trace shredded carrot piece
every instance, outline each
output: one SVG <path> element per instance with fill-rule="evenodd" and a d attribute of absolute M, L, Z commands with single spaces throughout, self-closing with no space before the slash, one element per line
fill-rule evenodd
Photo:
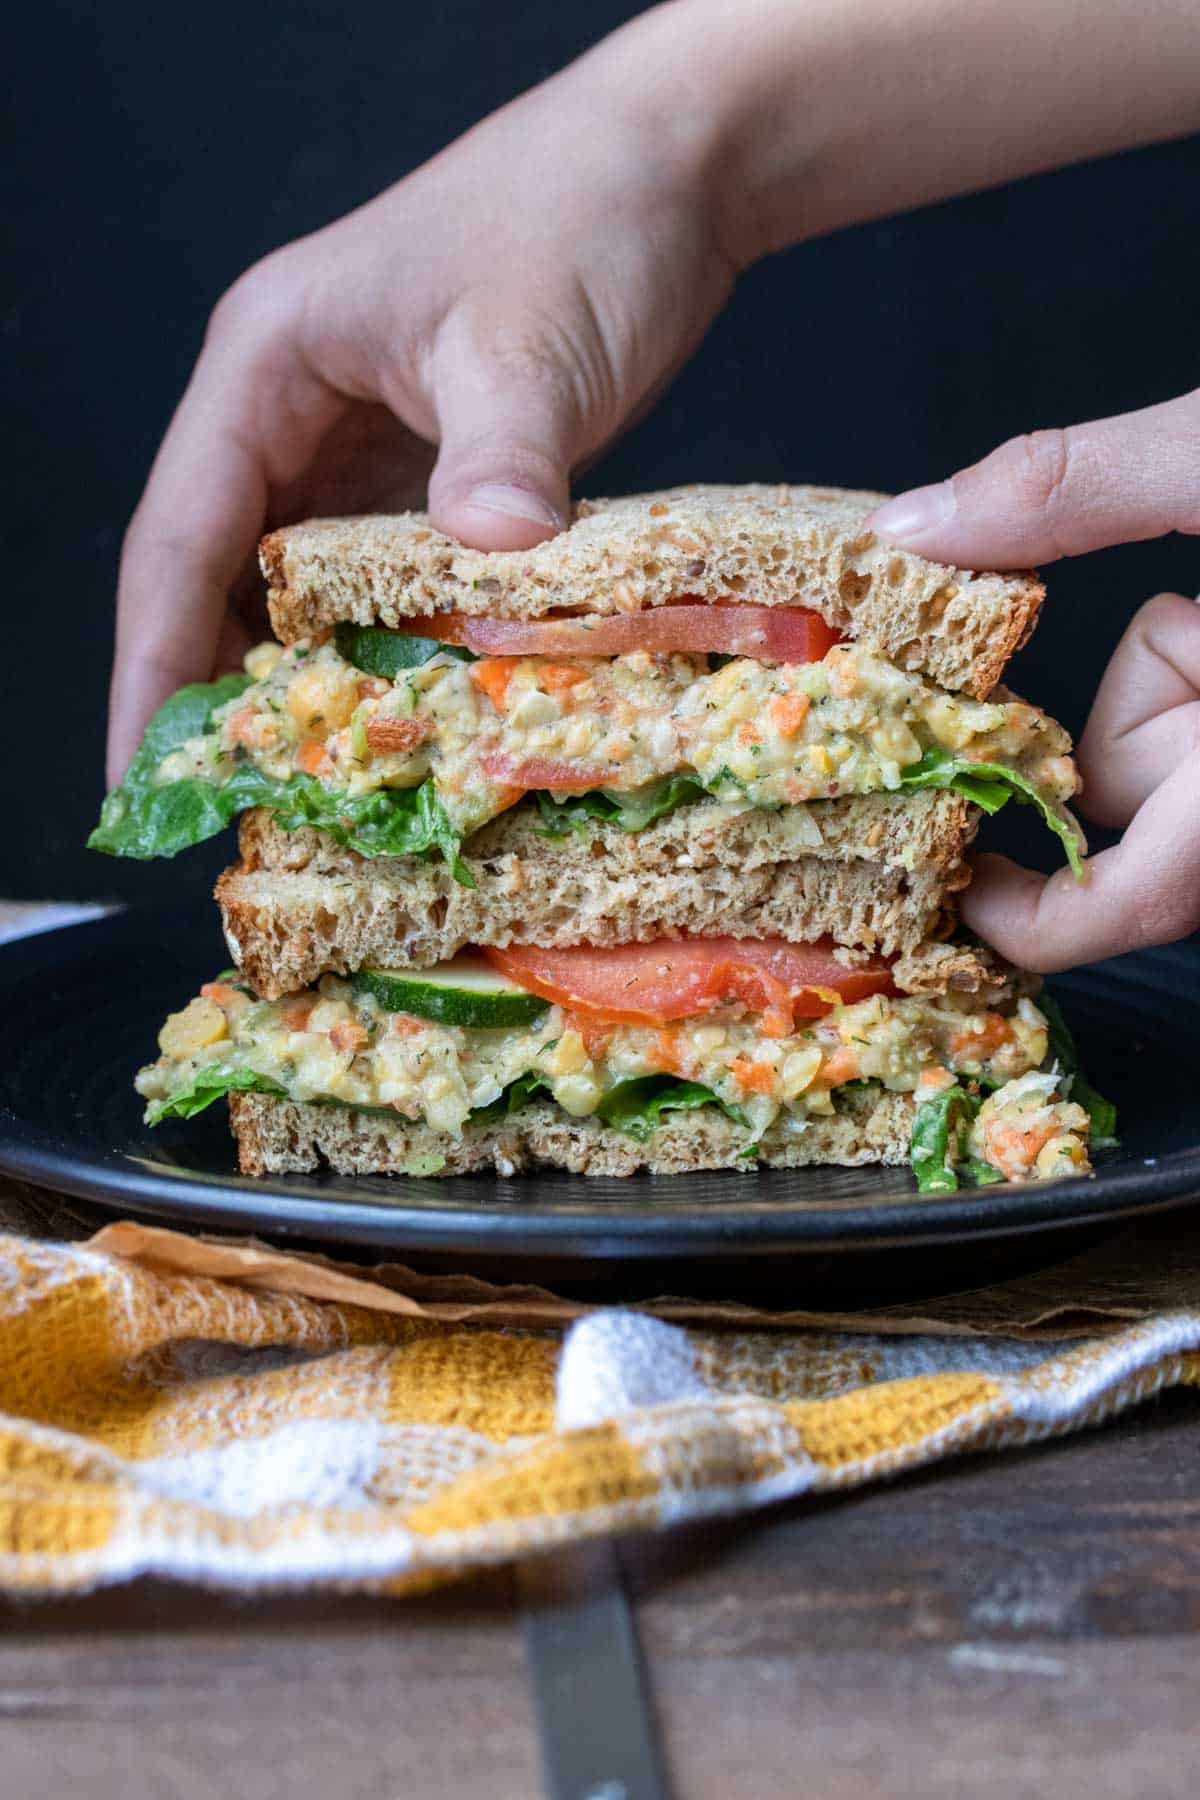
<path fill-rule="evenodd" d="M 318 776 L 328 771 L 332 766 L 324 745 L 320 741 L 313 739 L 302 744 L 296 754 L 295 760 L 298 767 L 307 774 Z"/>
<path fill-rule="evenodd" d="M 237 997 L 236 992 L 230 985 L 222 982 L 211 982 L 202 985 L 200 992 L 202 996 L 211 1000 L 222 1007 L 234 1002 Z"/>
<path fill-rule="evenodd" d="M 759 1029 L 762 1035 L 769 1039 L 778 1039 L 788 1036 L 794 1028 L 794 1017 L 791 1006 L 781 1004 L 768 1007 L 760 1016 Z"/>
<path fill-rule="evenodd" d="M 801 693 L 775 696 L 769 703 L 769 715 L 777 731 L 786 738 L 794 737 L 801 731 L 810 708 L 810 699 Z"/>
<path fill-rule="evenodd" d="M 826 655 L 825 662 L 831 691 L 838 697 L 850 697 L 858 688 L 858 673 L 854 649 L 848 646 L 836 646 Z"/>
<path fill-rule="evenodd" d="M 538 685 L 547 693 L 556 693 L 570 688 L 586 679 L 586 672 L 573 665 L 556 663 L 545 663 L 540 668 L 537 675 Z"/>
<path fill-rule="evenodd" d="M 366 1047 L 370 1040 L 370 1035 L 362 1024 L 355 1020 L 339 1021 L 329 1032 L 330 1041 L 334 1048 L 340 1051 L 349 1051 L 356 1052 Z"/>
<path fill-rule="evenodd" d="M 984 1148 L 986 1159 L 1010 1179 L 1019 1179 L 1032 1167 L 1039 1153 L 1048 1141 L 1062 1130 L 1060 1124 L 1052 1121 L 1024 1126 L 1019 1123 L 1006 1124 L 994 1123 L 985 1132 Z"/>
<path fill-rule="evenodd" d="M 958 1059 L 983 1060 L 991 1056 L 1004 1045 L 1012 1040 L 1013 1034 L 1010 1022 L 997 1012 L 989 1012 L 984 1015 L 982 1031 L 964 1029 L 954 1034 L 950 1045 L 952 1054 Z"/>
<path fill-rule="evenodd" d="M 939 1091 L 954 1083 L 955 1077 L 945 1066 L 935 1065 L 922 1070 L 918 1078 L 918 1088 Z"/>
<path fill-rule="evenodd" d="M 658 1032 L 647 1059 L 653 1067 L 663 1072 L 677 1075 L 682 1073 L 682 1053 L 677 1030 L 668 1026 Z"/>
<path fill-rule="evenodd" d="M 486 694 L 496 711 L 502 713 L 506 710 L 506 698 L 507 690 L 520 658 L 501 656 L 481 659 L 469 666 L 470 678 L 478 688 Z"/>
<path fill-rule="evenodd" d="M 757 727 L 749 720 L 739 725 L 737 735 L 740 742 L 747 745 L 757 744 L 760 740 L 760 733 Z"/>
<path fill-rule="evenodd" d="M 248 703 L 231 716 L 225 724 L 225 737 L 228 742 L 234 744 L 251 744 L 253 740 L 253 728 L 257 715 L 255 707 Z"/>
<path fill-rule="evenodd" d="M 858 1053 L 848 1046 L 842 1046 L 826 1056 L 818 1076 L 823 1084 L 832 1087 L 846 1083 L 856 1078 L 859 1071 Z"/>
<path fill-rule="evenodd" d="M 771 1063 L 764 1061 L 755 1061 L 739 1056 L 731 1063 L 731 1072 L 743 1092 L 753 1092 L 761 1094 L 771 1094 L 775 1089 L 777 1082 L 777 1071 Z"/>

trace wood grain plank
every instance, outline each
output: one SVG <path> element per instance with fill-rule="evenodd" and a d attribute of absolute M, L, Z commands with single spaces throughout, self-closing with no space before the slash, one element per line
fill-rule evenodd
<path fill-rule="evenodd" d="M 893 1652 L 793 1650 L 781 1655 L 719 1654 L 703 1661 L 668 1659 L 657 1668 L 657 1708 L 677 1789 L 688 1800 L 727 1800 L 734 1794 L 776 1800 L 812 1793 L 827 1800 L 1021 1800 L 1159 1800 L 1174 1800 L 1194 1790 L 1197 1731 L 1195 1644 L 1189 1640 L 1158 1639 L 1139 1644 L 1136 1675 L 1123 1645 L 1036 1640 L 1006 1649 L 935 1648 Z"/>
<path fill-rule="evenodd" d="M 304 1597 L 241 1601 L 148 1582 L 70 1602 L 4 1608 L 0 1616 L 0 1744 L 7 1792 L 95 1800 L 146 1794 L 191 1800 L 246 1792 L 261 1800 L 307 1800 L 334 1795 L 375 1800 L 414 1794 L 529 1800 L 540 1791 L 538 1752 L 517 1614 L 508 1578 L 496 1578 L 473 1594 L 460 1591 L 413 1601 Z"/>
<path fill-rule="evenodd" d="M 1164 1396 L 1099 1431 L 1023 1452 L 971 1458 L 833 1500 L 797 1504 L 729 1526 L 709 1527 L 624 1545 L 622 1563 L 639 1607 L 639 1631 L 653 1666 L 672 1658 L 780 1655 L 808 1650 L 894 1649 L 1047 1636 L 1063 1639 L 1134 1637 L 1200 1630 L 1200 1397 L 1189 1391 Z"/>

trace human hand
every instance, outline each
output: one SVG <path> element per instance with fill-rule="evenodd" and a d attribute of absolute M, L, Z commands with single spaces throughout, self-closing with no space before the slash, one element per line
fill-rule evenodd
<path fill-rule="evenodd" d="M 252 639 L 242 619 L 256 583 L 253 552 L 264 530 L 312 514 L 396 509 L 422 504 L 427 480 L 433 522 L 467 544 L 498 550 L 530 547 L 566 523 L 569 475 L 649 405 L 707 328 L 735 273 L 717 238 L 701 141 L 631 100 L 633 47 L 619 34 L 591 56 L 504 109 L 368 205 L 255 265 L 219 302 L 189 386 L 168 431 L 123 546 L 109 736 L 109 782 L 120 779 L 150 713 L 176 687 L 238 663 Z"/>
<path fill-rule="evenodd" d="M 960 909 L 966 922 L 1010 960 L 1040 973 L 1139 947 L 1172 941 L 1200 927 L 1200 605 L 1177 594 L 1160 594 L 1139 609 L 1108 665 L 1078 750 L 1084 788 L 1081 811 L 1102 825 L 1125 828 L 1120 844 L 1088 861 L 1083 886 L 1064 870 L 1046 880 L 999 855 L 981 855 Z M 1200 533 L 1200 392 L 1119 418 L 1016 438 L 947 482 L 897 497 L 876 511 L 871 524 L 887 540 L 942 561 L 969 567 L 1020 567 L 1170 532 Z"/>
<path fill-rule="evenodd" d="M 252 557 L 262 531 L 306 515 L 399 508 L 420 502 L 430 468 L 429 505 L 436 525 L 477 548 L 524 549 L 565 524 L 569 475 L 648 408 L 703 335 L 742 266 L 803 237 L 1067 161 L 1193 129 L 1200 118 L 1200 45 L 1189 0 L 1164 0 L 1151 33 L 1140 30 L 1145 0 L 980 0 L 969 8 L 931 0 L 796 6 L 792 0 L 764 0 L 748 13 L 721 0 L 673 0 L 648 9 L 568 69 L 496 114 L 364 208 L 256 264 L 219 303 L 187 391 L 166 436 L 123 546 L 109 733 L 109 782 L 119 781 L 149 713 L 175 686 L 237 663 L 249 640 L 239 613 L 258 588 Z M 878 154 L 879 144 L 903 144 L 904 156 Z M 1085 13 L 1089 56 L 1076 53 Z"/>

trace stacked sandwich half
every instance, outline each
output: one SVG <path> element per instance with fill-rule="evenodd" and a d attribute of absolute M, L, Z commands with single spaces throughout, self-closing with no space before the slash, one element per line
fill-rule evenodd
<path fill-rule="evenodd" d="M 1078 785 L 1065 733 L 997 682 L 1035 623 L 1043 589 L 1033 576 L 976 575 L 932 564 L 879 543 L 862 524 L 879 495 L 828 490 L 700 487 L 580 505 L 567 532 L 529 552 L 485 553 L 459 547 L 418 514 L 311 522 L 274 533 L 261 546 L 276 643 L 252 651 L 244 675 L 181 691 L 157 716 L 124 785 L 107 799 L 94 847 L 137 856 L 172 854 L 240 816 L 240 858 L 216 889 L 235 969 L 212 982 L 162 1029 L 160 1058 L 137 1077 L 151 1120 L 188 1115 L 227 1094 L 242 1170 L 444 1173 L 550 1165 L 590 1174 L 911 1160 L 922 1188 L 1086 1170 L 1090 1115 L 1060 1022 L 1037 1003 L 1037 985 L 954 931 L 954 902 L 979 818 L 1014 796 L 1034 804 L 1077 866 L 1079 832 L 1066 808 Z"/>

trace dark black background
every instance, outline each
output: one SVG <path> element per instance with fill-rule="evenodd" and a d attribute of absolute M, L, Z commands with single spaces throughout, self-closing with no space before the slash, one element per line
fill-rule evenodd
<path fill-rule="evenodd" d="M 0 895 L 145 897 L 203 887 L 229 846 L 205 847 L 170 865 L 125 864 L 87 854 L 81 844 L 98 807 L 114 581 L 121 534 L 219 293 L 255 257 L 365 199 L 639 8 L 591 1 L 527 0 L 517 8 L 460 0 L 419 7 L 315 0 L 284 6 L 217 0 L 195 10 L 146 0 L 107 5 L 48 0 L 26 12 L 13 105 L 17 172 L 4 209 L 12 237 L 4 355 L 10 384 L 0 705 L 5 759 Z M 607 493 L 690 479 L 785 478 L 894 489 L 943 475 L 1015 431 L 1149 404 L 1195 385 L 1200 139 L 1052 175 L 806 245 L 755 269 L 658 412 L 588 476 L 588 490 Z M 1134 604 L 1159 587 L 1200 587 L 1195 548 L 1177 537 L 1056 566 L 1041 632 L 1018 666 L 1016 683 L 1077 729 L 1104 662 Z"/>

